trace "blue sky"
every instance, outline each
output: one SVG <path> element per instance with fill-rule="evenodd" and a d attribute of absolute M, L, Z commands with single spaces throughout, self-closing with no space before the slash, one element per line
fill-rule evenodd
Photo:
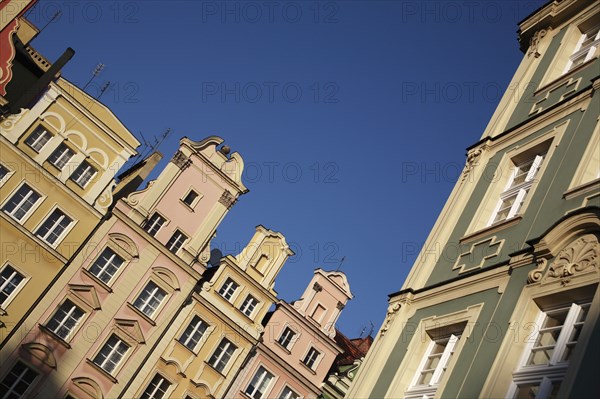
<path fill-rule="evenodd" d="M 151 140 L 170 127 L 172 133 L 159 149 L 168 161 L 183 135 L 197 140 L 217 134 L 246 160 L 245 183 L 251 192 L 241 197 L 219 229 L 213 245 L 226 253 L 238 253 L 249 240 L 258 224 L 282 232 L 297 255 L 287 262 L 275 283 L 280 297 L 291 302 L 299 298 L 317 267 L 333 270 L 339 267 L 346 273 L 355 296 L 343 312 L 337 327 L 351 338 L 369 330 L 371 321 L 377 332 L 387 309 L 387 294 L 399 290 L 465 163 L 465 148 L 478 140 L 522 57 L 516 38 L 517 23 L 545 2 L 541 1 L 192 1 L 40 1 L 28 18 L 42 28 L 59 9 L 63 14 L 47 26 L 32 45 L 53 62 L 70 45 L 77 53 L 63 71 L 65 78 L 84 86 L 98 62 L 106 66 L 86 89 L 95 96 L 106 82 L 112 83 L 101 97 L 133 133 Z"/>

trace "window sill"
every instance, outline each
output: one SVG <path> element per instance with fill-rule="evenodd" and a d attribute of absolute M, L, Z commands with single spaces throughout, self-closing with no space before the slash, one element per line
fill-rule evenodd
<path fill-rule="evenodd" d="M 127 302 L 127 306 L 135 312 L 146 321 L 153 326 L 156 326 L 156 322 L 147 315 L 137 308 L 132 304 L 129 302 Z"/>
<path fill-rule="evenodd" d="M 109 379 L 112 383 L 117 384 L 118 380 L 112 375 L 89 359 L 90 358 L 86 358 L 86 362 L 90 365 L 96 370 Z"/>
<path fill-rule="evenodd" d="M 517 224 L 521 221 L 522 217 L 521 215 L 514 216 L 516 217 L 499 222 L 470 234 L 464 236 L 460 238 L 459 243 L 462 244 L 468 242 L 477 240 L 488 237 L 490 235 L 513 226 Z"/>
<path fill-rule="evenodd" d="M 97 277 L 91 273 L 88 269 L 81 269 L 83 273 L 89 277 L 93 280 L 108 292 L 111 293 L 113 292 L 112 288 L 105 283 Z"/>
<path fill-rule="evenodd" d="M 301 361 L 298 362 L 303 366 L 301 367 L 303 367 L 307 370 L 314 375 L 316 375 L 316 371 L 313 369 L 309 367 Z"/>
<path fill-rule="evenodd" d="M 288 354 L 292 354 L 291 353 L 290 349 L 289 349 L 281 344 L 279 341 L 275 341 L 276 344 L 283 350 Z"/>
<path fill-rule="evenodd" d="M 583 63 L 577 67 L 569 71 L 562 74 L 536 90 L 532 95 L 537 96 L 544 92 L 553 90 L 563 84 L 565 80 L 572 77 L 580 71 L 588 66 L 595 61 L 599 57 L 594 57 L 589 60 Z"/>
<path fill-rule="evenodd" d="M 175 339 L 175 342 L 186 350 L 190 352 L 192 354 L 197 357 L 198 356 L 198 352 L 195 352 L 195 351 L 191 349 L 180 341 L 179 339 Z"/>
<path fill-rule="evenodd" d="M 181 199 L 179 199 L 179 201 L 187 210 L 191 212 L 195 212 L 194 208 L 186 203 Z"/>
<path fill-rule="evenodd" d="M 204 363 L 208 366 L 215 372 L 224 378 L 227 378 L 225 374 L 218 370 L 207 361 L 204 361 Z"/>
<path fill-rule="evenodd" d="M 56 341 L 63 346 L 68 349 L 72 348 L 70 344 L 62 338 L 49 329 L 44 325 L 40 324 L 38 324 L 39 329 L 44 333 L 48 335 L 54 339 Z"/>
<path fill-rule="evenodd" d="M 586 193 L 596 190 L 600 188 L 600 178 L 596 178 L 596 179 L 569 189 L 563 193 L 563 199 L 569 200 Z"/>

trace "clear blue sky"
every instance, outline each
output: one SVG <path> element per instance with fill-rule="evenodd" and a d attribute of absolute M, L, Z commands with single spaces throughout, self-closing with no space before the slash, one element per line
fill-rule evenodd
<path fill-rule="evenodd" d="M 53 62 L 68 45 L 77 52 L 64 71 L 65 78 L 84 86 L 98 62 L 107 65 L 86 91 L 95 96 L 107 80 L 113 85 L 100 97 L 134 134 L 152 138 L 171 128 L 171 137 L 159 148 L 169 159 L 183 135 L 197 140 L 216 134 L 245 158 L 244 180 L 251 192 L 241 197 L 219 229 L 213 245 L 226 253 L 237 253 L 248 241 L 258 223 L 283 233 L 297 255 L 287 262 L 275 283 L 280 297 L 291 302 L 300 297 L 315 268 L 336 269 L 341 259 L 355 297 L 342 313 L 337 327 L 353 338 L 374 323 L 376 332 L 386 314 L 387 294 L 398 291 L 465 163 L 465 148 L 478 140 L 521 59 L 516 38 L 517 23 L 545 2 L 541 1 L 229 1 L 41 1 L 28 17 L 39 27 L 43 27 L 58 9 L 63 13 L 31 44 Z"/>

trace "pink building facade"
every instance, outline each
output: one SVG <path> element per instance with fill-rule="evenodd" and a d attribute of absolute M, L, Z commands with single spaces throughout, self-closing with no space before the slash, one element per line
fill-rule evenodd
<path fill-rule="evenodd" d="M 294 399 L 299 398 L 316 398 L 321 392 L 321 385 L 336 357 L 341 351 L 334 339 L 336 333 L 335 324 L 348 300 L 352 297 L 346 276 L 340 272 L 327 272 L 318 268 L 301 299 L 291 304 L 279 300 L 266 324 L 262 342 L 259 342 L 254 354 L 240 372 L 226 397 L 236 397 L 257 399 L 268 398 Z"/>

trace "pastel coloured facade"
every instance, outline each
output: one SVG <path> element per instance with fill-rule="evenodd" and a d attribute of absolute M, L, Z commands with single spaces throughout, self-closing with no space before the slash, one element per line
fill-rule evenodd
<path fill-rule="evenodd" d="M 12 54 L 10 79 L 3 86 L 2 115 L 0 119 L 0 221 L 2 256 L 0 263 L 0 349 L 7 338 L 17 331 L 22 319 L 38 300 L 106 214 L 111 203 L 116 174 L 130 157 L 134 155 L 140 143 L 108 108 L 60 76 L 55 78 L 54 66 L 27 44 L 39 31 L 22 18 L 17 18 L 16 32 L 11 36 Z M 33 93 L 32 102 L 22 102 L 23 106 L 12 114 L 10 106 Z M 2 2 L 2 20 L 7 17 L 4 12 L 15 8 Z M 40 80 L 49 74 L 53 77 L 45 86 L 40 86 Z"/>
<path fill-rule="evenodd" d="M 104 221 L 30 314 L 23 320 L 20 334 L 12 336 L 0 353 L 0 362 L 3 366 L 0 381 L 3 387 L 23 397 L 30 396 L 92 398 L 115 397 L 122 393 L 173 320 L 182 306 L 190 300 L 194 288 L 205 270 L 210 251 L 209 243 L 218 225 L 240 195 L 247 191 L 240 179 L 244 162 L 238 153 L 230 154 L 222 139 L 213 136 L 198 142 L 185 138 L 181 139 L 179 149 L 155 181 L 150 181 L 145 189 L 133 193 L 117 201 L 110 218 Z M 7 383 L 18 378 L 19 385 Z"/>
<path fill-rule="evenodd" d="M 263 338 L 258 344 L 254 353 L 240 372 L 226 397 L 234 397 L 258 399 L 269 398 L 293 399 L 302 398 L 316 398 L 321 392 L 321 385 L 336 358 L 342 351 L 334 339 L 336 333 L 335 324 L 348 300 L 352 298 L 349 285 L 345 275 L 337 271 L 327 272 L 318 268 L 300 300 L 290 304 L 281 300 L 277 302 L 275 310 L 268 317 Z"/>
<path fill-rule="evenodd" d="M 165 398 L 169 397 L 210 398 L 227 397 L 226 392 L 241 368 L 254 351 L 263 333 L 261 322 L 276 299 L 276 293 L 273 288 L 275 278 L 288 257 L 293 254 L 282 235 L 258 225 L 255 234 L 244 250 L 235 257 L 230 255 L 223 257 L 218 264 L 208 269 L 188 302 L 174 320 L 159 343 L 149 355 L 139 373 L 124 393 L 124 397 L 144 397 Z"/>
<path fill-rule="evenodd" d="M 580 0 L 550 1 L 520 23 L 519 38 L 524 57 L 482 137 L 467 149 L 467 164 L 400 291 L 390 295 L 386 318 L 346 398 L 411 398 L 439 397 L 540 398 L 595 397 L 600 389 L 596 368 L 600 353 L 600 243 L 600 79 L 600 3 Z"/>

